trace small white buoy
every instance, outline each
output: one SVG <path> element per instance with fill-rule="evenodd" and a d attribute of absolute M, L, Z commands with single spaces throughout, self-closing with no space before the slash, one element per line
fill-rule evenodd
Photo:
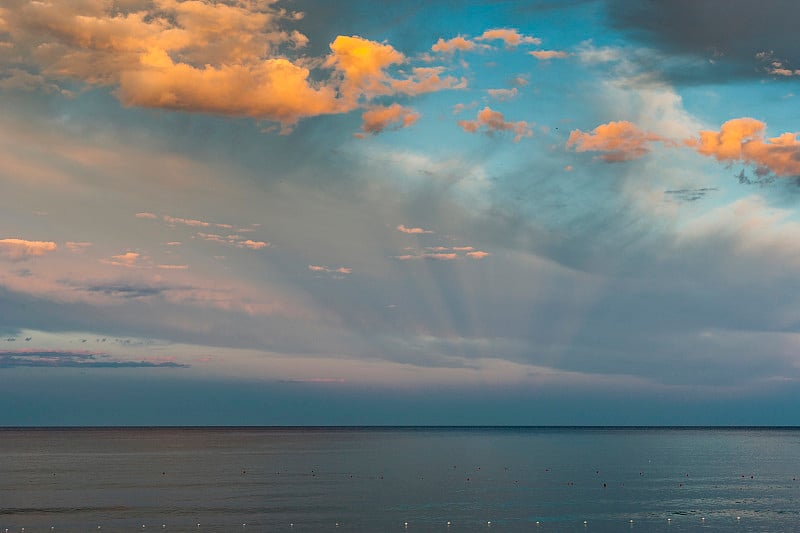
<path fill-rule="evenodd" d="M 632 519 L 629 520 L 630 523 L 634 523 L 634 520 Z"/>

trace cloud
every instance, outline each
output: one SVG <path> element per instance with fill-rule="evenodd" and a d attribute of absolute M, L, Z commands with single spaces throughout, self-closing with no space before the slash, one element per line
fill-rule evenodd
<path fill-rule="evenodd" d="M 528 52 L 531 55 L 537 59 L 542 60 L 561 59 L 566 59 L 569 55 L 566 51 L 549 50 L 537 50 Z"/>
<path fill-rule="evenodd" d="M 458 79 L 452 76 L 440 76 L 444 71 L 444 67 L 413 67 L 411 77 L 403 79 L 395 79 L 391 80 L 390 85 L 393 93 L 411 96 L 448 89 L 464 89 L 467 85 L 466 77 Z"/>
<path fill-rule="evenodd" d="M 490 253 L 478 250 L 479 251 L 474 251 L 468 252 L 467 251 L 466 256 L 474 259 L 483 259 L 489 256 L 491 254 Z"/>
<path fill-rule="evenodd" d="M 460 257 L 455 253 L 451 253 L 435 252 L 434 253 L 408 254 L 395 256 L 396 259 L 403 261 L 425 259 L 432 260 L 445 261 L 449 261 L 458 259 Z"/>
<path fill-rule="evenodd" d="M 241 248 L 248 248 L 254 250 L 259 250 L 268 247 L 270 243 L 262 241 L 256 241 L 248 239 L 235 244 Z"/>
<path fill-rule="evenodd" d="M 618 162 L 631 160 L 639 158 L 649 152 L 649 144 L 655 141 L 663 141 L 661 137 L 651 133 L 644 132 L 631 122 L 625 121 L 617 121 L 598 126 L 589 134 L 576 129 L 571 132 L 566 144 L 566 148 L 573 148 L 578 152 L 603 152 L 598 158 L 608 162 Z"/>
<path fill-rule="evenodd" d="M 86 352 L 64 351 L 0 351 L 0 369 L 5 368 L 31 367 L 38 368 L 44 367 L 51 368 L 58 367 L 81 368 L 188 368 L 189 365 L 168 361 L 123 361 L 106 359 L 111 357 L 107 354 Z"/>
<path fill-rule="evenodd" d="M 745 0 L 672 0 L 667 2 L 652 0 L 637 2 L 626 0 L 609 0 L 605 3 L 611 24 L 646 46 L 665 52 L 664 58 L 678 54 L 688 60 L 677 63 L 673 60 L 663 61 L 658 66 L 660 73 L 675 82 L 695 84 L 699 81 L 730 81 L 737 78 L 762 78 L 765 73 L 757 54 L 764 51 L 771 51 L 775 57 L 783 58 L 784 64 L 800 65 L 800 50 L 796 42 L 796 22 L 800 17 L 800 4 L 791 0 L 776 0 L 767 4 Z"/>
<path fill-rule="evenodd" d="M 225 237 L 221 235 L 202 232 L 198 232 L 196 235 L 202 239 L 210 242 L 214 242 L 219 244 L 233 246 L 240 248 L 246 248 L 254 250 L 262 249 L 270 246 L 270 242 L 261 241 L 257 241 L 249 239 L 243 240 L 239 235 L 229 235 Z"/>
<path fill-rule="evenodd" d="M 67 250 L 73 253 L 81 253 L 85 251 L 94 244 L 90 242 L 78 242 L 68 241 L 63 245 Z"/>
<path fill-rule="evenodd" d="M 343 36 L 339 35 L 330 46 L 332 52 L 325 65 L 338 69 L 343 75 L 343 81 L 340 90 L 348 106 L 352 108 L 356 107 L 356 100 L 362 95 L 371 98 L 375 96 L 391 94 L 388 85 L 389 77 L 385 70 L 389 66 L 405 62 L 405 56 L 390 45 L 375 42 L 356 36 Z"/>
<path fill-rule="evenodd" d="M 158 216 L 152 213 L 148 212 L 140 212 L 135 214 L 135 217 L 139 218 L 148 219 L 156 219 L 159 217 Z"/>
<path fill-rule="evenodd" d="M 514 98 L 518 95 L 518 91 L 516 87 L 511 89 L 488 89 L 487 92 L 493 99 L 503 102 Z"/>
<path fill-rule="evenodd" d="M 15 261 L 21 261 L 33 257 L 41 256 L 45 254 L 56 250 L 56 243 L 51 241 L 32 241 L 15 238 L 7 238 L 5 239 L 0 239 L 0 256 Z"/>
<path fill-rule="evenodd" d="M 484 127 L 486 134 L 491 134 L 495 132 L 512 131 L 515 135 L 514 142 L 518 142 L 523 137 L 532 137 L 532 132 L 527 122 L 523 121 L 514 122 L 506 121 L 502 113 L 493 110 L 487 106 L 478 112 L 476 119 L 472 121 L 466 120 L 458 121 L 458 125 L 465 131 L 471 133 L 475 133 Z"/>
<path fill-rule="evenodd" d="M 434 231 L 424 229 L 420 227 L 407 227 L 403 224 L 399 224 L 396 229 L 402 233 L 411 234 L 432 234 Z"/>
<path fill-rule="evenodd" d="M 446 40 L 440 38 L 430 49 L 435 52 L 452 54 L 456 51 L 468 51 L 472 50 L 477 46 L 474 42 L 459 35 L 459 36 Z"/>
<path fill-rule="evenodd" d="M 114 5 L 97 2 L 61 3 L 47 0 L 31 3 L 22 3 L 3 12 L 8 34 L 17 62 L 25 62 L 32 71 L 2 79 L 0 82 L 54 91 L 62 80 L 93 86 L 111 87 L 122 105 L 252 118 L 280 123 L 282 133 L 289 133 L 299 120 L 315 116 L 350 112 L 381 96 L 410 95 L 466 86 L 466 80 L 443 75 L 440 67 L 412 68 L 410 76 L 394 78 L 387 69 L 409 62 L 405 55 L 389 44 L 372 41 L 362 37 L 339 35 L 329 44 L 330 53 L 323 57 L 308 57 L 297 52 L 309 42 L 305 34 L 280 28 L 283 22 L 296 20 L 298 15 L 273 6 L 274 2 L 205 3 L 196 1 L 154 0 L 150 2 L 132 1 Z"/>
<path fill-rule="evenodd" d="M 164 287 L 145 284 L 123 283 L 94 283 L 80 288 L 89 293 L 98 293 L 108 296 L 126 299 L 135 299 L 146 298 L 161 295 L 170 289 Z"/>
<path fill-rule="evenodd" d="M 148 264 L 150 258 L 137 252 L 129 252 L 113 256 L 109 259 L 100 259 L 102 263 L 114 266 L 119 266 L 127 268 L 141 268 Z"/>
<path fill-rule="evenodd" d="M 163 215 L 163 220 L 169 224 L 172 225 L 180 224 L 192 227 L 207 227 L 211 226 L 211 223 L 200 220 L 174 217 L 167 215 Z"/>
<path fill-rule="evenodd" d="M 425 247 L 424 251 L 411 254 L 406 254 L 395 256 L 395 259 L 403 261 L 428 259 L 433 260 L 448 261 L 459 260 L 465 258 L 478 259 L 482 259 L 491 255 L 487 252 L 477 250 L 472 246 L 455 246 L 451 247 L 445 246 L 433 246 L 429 247 Z"/>
<path fill-rule="evenodd" d="M 308 269 L 313 272 L 323 273 L 338 274 L 352 274 L 352 268 L 347 267 L 331 268 L 326 266 L 318 265 L 308 265 Z"/>
<path fill-rule="evenodd" d="M 165 270 L 186 270 L 190 267 L 188 265 L 170 264 L 158 264 L 157 268 Z"/>
<path fill-rule="evenodd" d="M 785 133 L 777 137 L 764 139 L 766 124 L 753 118 L 738 118 L 727 121 L 721 126 L 720 131 L 701 131 L 698 139 L 689 139 L 685 143 L 703 155 L 713 157 L 719 161 L 731 163 L 739 161 L 756 166 L 764 171 L 770 172 L 778 176 L 800 176 L 800 142 L 798 138 L 799 133 Z"/>
<path fill-rule="evenodd" d="M 475 40 L 482 41 L 487 41 L 502 40 L 507 47 L 515 47 L 521 44 L 541 44 L 541 39 L 534 37 L 520 34 L 516 29 L 508 28 L 498 28 L 484 31 L 483 34 L 475 38 Z"/>
<path fill-rule="evenodd" d="M 411 109 L 402 106 L 399 104 L 395 103 L 388 106 L 382 107 L 378 106 L 370 108 L 362 114 L 362 126 L 361 128 L 364 133 L 377 134 L 383 131 L 390 126 L 394 129 L 404 128 L 413 125 L 419 118 L 419 114 Z"/>

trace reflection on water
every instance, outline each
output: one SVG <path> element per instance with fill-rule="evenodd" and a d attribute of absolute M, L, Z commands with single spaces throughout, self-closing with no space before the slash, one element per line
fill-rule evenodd
<path fill-rule="evenodd" d="M 793 531 L 800 525 L 800 431 L 781 429 L 639 429 L 535 428 L 231 429 L 201 429 L 0 430 L 0 530 L 57 531 L 135 531 L 143 528 L 176 531 L 328 531 L 625 531 Z"/>

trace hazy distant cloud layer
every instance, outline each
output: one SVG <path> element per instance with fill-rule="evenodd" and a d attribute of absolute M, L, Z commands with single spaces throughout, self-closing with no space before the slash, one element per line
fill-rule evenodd
<path fill-rule="evenodd" d="M 110 359 L 109 354 L 84 352 L 54 351 L 14 351 L 0 350 L 0 369 L 7 368 L 29 367 L 44 368 L 66 367 L 75 368 L 187 368 L 188 365 L 171 361 L 123 361 Z"/>

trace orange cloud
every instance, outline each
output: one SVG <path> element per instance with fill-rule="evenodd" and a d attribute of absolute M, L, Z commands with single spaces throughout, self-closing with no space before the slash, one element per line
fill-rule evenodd
<path fill-rule="evenodd" d="M 765 123 L 751 118 L 740 118 L 727 121 L 721 127 L 720 131 L 699 131 L 699 139 L 688 139 L 685 144 L 694 148 L 700 154 L 713 157 L 719 161 L 729 162 L 740 161 L 760 167 L 779 176 L 800 176 L 800 142 L 798 138 L 799 133 L 785 133 L 777 137 L 764 140 Z"/>
<path fill-rule="evenodd" d="M 188 265 L 166 264 L 159 264 L 156 268 L 167 270 L 186 270 L 189 268 Z"/>
<path fill-rule="evenodd" d="M 568 53 L 563 51 L 549 50 L 538 50 L 529 52 L 529 54 L 536 58 L 540 60 L 563 59 L 568 57 Z"/>
<path fill-rule="evenodd" d="M 665 140 L 654 134 L 644 132 L 631 122 L 625 121 L 618 121 L 600 125 L 590 133 L 586 133 L 579 130 L 572 130 L 566 144 L 566 148 L 574 148 L 578 152 L 596 151 L 604 153 L 599 158 L 608 162 L 617 162 L 631 160 L 639 158 L 646 154 L 649 150 L 648 143 Z"/>
<path fill-rule="evenodd" d="M 158 216 L 152 213 L 148 212 L 140 212 L 135 214 L 135 217 L 139 218 L 148 219 L 156 219 L 159 217 Z"/>
<path fill-rule="evenodd" d="M 475 39 L 481 41 L 502 40 L 507 47 L 515 47 L 521 44 L 541 44 L 541 39 L 535 37 L 522 35 L 516 29 L 506 28 L 500 28 L 487 30 L 480 36 Z"/>
<path fill-rule="evenodd" d="M 339 35 L 330 45 L 331 53 L 326 62 L 326 66 L 332 67 L 341 72 L 344 78 L 340 90 L 347 103 L 354 106 L 359 96 L 364 95 L 369 98 L 379 95 L 385 95 L 391 92 L 387 85 L 390 80 L 388 75 L 385 71 L 389 66 L 405 62 L 405 56 L 390 45 L 378 43 L 356 36 L 343 36 Z"/>
<path fill-rule="evenodd" d="M 281 30 L 280 23 L 298 19 L 300 15 L 276 8 L 274 0 L 225 2 L 163 0 L 112 2 L 60 2 L 44 0 L 37 2 L 19 2 L 18 7 L 5 9 L 0 18 L 17 57 L 32 67 L 24 81 L 25 87 L 53 92 L 58 86 L 53 80 L 77 80 L 88 85 L 113 87 L 122 105 L 255 118 L 280 123 L 281 133 L 288 133 L 299 120 L 312 116 L 349 112 L 368 104 L 375 96 L 410 95 L 466 86 L 465 80 L 442 75 L 441 67 L 412 68 L 410 76 L 393 77 L 386 69 L 407 62 L 405 55 L 389 45 L 354 36 L 338 36 L 331 44 L 328 57 L 291 57 L 293 51 L 306 45 L 309 39 L 299 32 Z"/>
<path fill-rule="evenodd" d="M 465 256 L 475 259 L 484 259 L 484 258 L 489 256 L 491 254 L 490 253 L 478 250 L 478 251 L 467 252 Z"/>
<path fill-rule="evenodd" d="M 55 242 L 49 241 L 31 241 L 15 238 L 0 239 L 0 256 L 4 257 L 13 261 L 19 261 L 27 259 L 31 257 L 41 256 L 49 252 L 55 251 L 57 247 Z"/>
<path fill-rule="evenodd" d="M 399 224 L 396 229 L 402 233 L 411 234 L 432 234 L 433 231 L 424 229 L 419 227 L 415 227 L 409 228 L 402 224 Z"/>
<path fill-rule="evenodd" d="M 248 239 L 237 244 L 237 246 L 251 249 L 256 250 L 262 249 L 268 247 L 270 243 L 262 241 L 254 241 Z"/>
<path fill-rule="evenodd" d="M 440 38 L 430 49 L 435 52 L 452 54 L 456 51 L 467 51 L 472 50 L 476 47 L 475 43 L 459 35 L 457 37 L 447 40 Z"/>
<path fill-rule="evenodd" d="M 362 131 L 366 133 L 376 134 L 391 126 L 395 129 L 405 128 L 415 123 L 419 117 L 419 113 L 395 103 L 385 107 L 373 107 L 369 109 L 362 114 Z"/>
<path fill-rule="evenodd" d="M 506 120 L 502 113 L 492 110 L 488 106 L 481 110 L 477 114 L 476 120 L 471 121 L 465 120 L 458 121 L 458 125 L 465 131 L 471 133 L 476 133 L 483 127 L 487 133 L 491 134 L 495 132 L 507 131 L 511 131 L 515 133 L 514 142 L 518 142 L 523 137 L 532 137 L 532 131 L 529 127 L 526 121 L 511 122 Z"/>

